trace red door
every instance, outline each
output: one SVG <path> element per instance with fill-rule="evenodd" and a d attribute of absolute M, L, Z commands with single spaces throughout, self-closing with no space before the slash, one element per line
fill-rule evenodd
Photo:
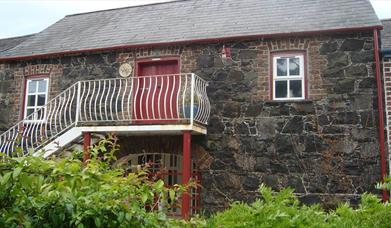
<path fill-rule="evenodd" d="M 177 120 L 179 116 L 178 111 L 178 95 L 180 79 L 179 70 L 179 65 L 178 60 L 168 60 L 164 61 L 139 62 L 137 66 L 137 76 L 134 83 L 135 92 L 134 96 L 135 100 L 133 111 L 133 117 L 136 123 L 165 123 Z"/>

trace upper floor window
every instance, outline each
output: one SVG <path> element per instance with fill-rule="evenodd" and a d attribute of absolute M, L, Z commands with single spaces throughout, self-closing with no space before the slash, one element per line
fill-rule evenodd
<path fill-rule="evenodd" d="M 304 55 L 299 53 L 294 53 L 292 54 L 274 54 L 272 58 L 273 64 L 272 87 L 273 95 L 272 93 L 273 100 L 297 100 L 305 98 L 305 76 Z"/>
<path fill-rule="evenodd" d="M 25 106 L 24 112 L 24 116 L 25 118 L 33 113 L 35 113 L 35 115 L 29 120 L 43 120 L 44 118 L 45 112 L 36 112 L 39 110 L 46 104 L 48 95 L 48 91 L 49 79 L 47 78 L 35 78 L 33 79 L 28 79 L 26 82 Z"/>

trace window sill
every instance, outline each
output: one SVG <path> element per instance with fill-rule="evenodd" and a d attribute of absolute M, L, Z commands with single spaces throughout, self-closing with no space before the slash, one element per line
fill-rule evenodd
<path fill-rule="evenodd" d="M 303 99 L 301 100 L 268 100 L 263 102 L 266 104 L 273 104 L 290 103 L 311 103 L 315 101 L 311 99 Z"/>

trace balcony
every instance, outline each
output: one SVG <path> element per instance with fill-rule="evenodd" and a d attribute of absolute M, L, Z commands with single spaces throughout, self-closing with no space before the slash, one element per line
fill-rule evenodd
<path fill-rule="evenodd" d="M 153 134 L 179 134 L 183 131 L 190 131 L 194 134 L 206 134 L 206 126 L 208 122 L 210 113 L 210 104 L 206 92 L 207 82 L 194 74 L 174 74 L 172 75 L 161 75 L 133 77 L 123 79 L 119 78 L 81 81 L 74 84 L 52 99 L 43 107 L 25 118 L 0 136 L 0 151 L 9 155 L 13 155 L 16 147 L 22 148 L 24 155 L 31 150 L 36 151 L 42 149 L 47 152 L 46 157 L 54 152 L 57 148 L 65 146 L 81 136 L 81 132 L 114 132 L 120 134 L 134 135 Z"/>

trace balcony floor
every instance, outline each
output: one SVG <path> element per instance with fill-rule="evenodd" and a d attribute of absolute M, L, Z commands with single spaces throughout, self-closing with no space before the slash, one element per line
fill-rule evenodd
<path fill-rule="evenodd" d="M 114 133 L 120 135 L 138 136 L 143 135 L 181 135 L 185 131 L 190 131 L 196 135 L 204 135 L 208 132 L 205 126 L 197 124 L 189 125 L 191 124 L 161 124 L 159 125 L 155 124 L 153 125 L 130 125 L 108 126 L 82 126 L 76 127 L 82 132 L 107 133 Z"/>

